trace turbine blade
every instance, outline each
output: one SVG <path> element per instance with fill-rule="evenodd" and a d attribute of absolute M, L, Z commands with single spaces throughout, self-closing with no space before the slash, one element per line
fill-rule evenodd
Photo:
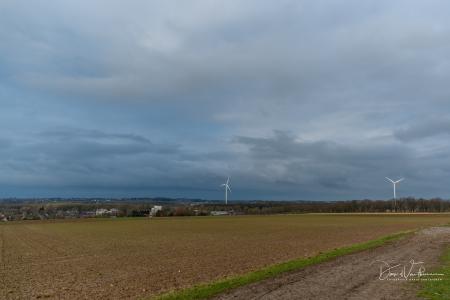
<path fill-rule="evenodd" d="M 392 183 L 395 183 L 393 180 L 387 177 L 384 177 Z"/>
<path fill-rule="evenodd" d="M 228 176 L 226 184 L 228 185 L 229 184 L 229 180 L 230 178 Z"/>
<path fill-rule="evenodd" d="M 396 183 L 400 182 L 404 180 L 404 178 L 402 178 L 398 180 L 397 179 Z"/>

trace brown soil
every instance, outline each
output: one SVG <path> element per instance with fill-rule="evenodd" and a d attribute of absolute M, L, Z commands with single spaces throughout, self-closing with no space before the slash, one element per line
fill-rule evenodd
<path fill-rule="evenodd" d="M 387 262 L 392 266 L 399 264 L 406 266 L 408 271 L 411 259 L 418 263 L 422 261 L 427 273 L 439 264 L 439 258 L 444 248 L 450 244 L 450 227 L 435 227 L 433 228 L 425 229 L 405 239 L 377 248 L 341 257 L 332 261 L 313 266 L 277 277 L 246 286 L 216 297 L 215 300 L 236 299 L 331 299 L 417 299 L 417 292 L 419 285 L 410 280 L 394 280 L 402 278 L 397 276 L 390 276 L 388 280 L 380 280 L 380 271 L 381 261 Z M 422 278 L 434 278 L 426 276 Z M 418 269 L 414 268 L 413 273 Z"/>
<path fill-rule="evenodd" d="M 174 289 L 180 289 L 204 282 L 210 282 L 229 276 L 246 273 L 273 264 L 301 257 L 312 256 L 321 252 L 373 239 L 402 230 L 450 223 L 450 214 L 424 215 L 388 215 L 384 214 L 374 215 L 340 215 L 297 215 L 175 218 L 134 219 L 101 219 L 48 222 L 11 222 L 0 225 L 0 299 L 141 299 Z"/>

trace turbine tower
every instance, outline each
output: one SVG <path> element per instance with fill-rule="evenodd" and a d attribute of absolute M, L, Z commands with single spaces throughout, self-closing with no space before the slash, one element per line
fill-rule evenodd
<path fill-rule="evenodd" d="M 394 201 L 394 209 L 396 212 L 396 184 L 404 180 L 404 178 L 398 179 L 400 180 L 395 181 L 387 177 L 385 178 L 390 181 L 393 185 Z"/>
<path fill-rule="evenodd" d="M 232 192 L 231 191 L 229 183 L 229 178 L 228 176 L 226 183 L 222 184 L 221 186 L 225 187 L 225 202 L 226 206 L 227 204 L 228 191 Z"/>

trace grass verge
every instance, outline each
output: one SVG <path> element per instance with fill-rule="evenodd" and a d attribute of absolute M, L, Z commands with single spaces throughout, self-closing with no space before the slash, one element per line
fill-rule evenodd
<path fill-rule="evenodd" d="M 400 239 L 415 231 L 411 230 L 389 235 L 370 241 L 336 249 L 323 253 L 321 253 L 314 257 L 297 259 L 278 264 L 272 265 L 259 270 L 236 276 L 229 277 L 221 280 L 210 283 L 202 284 L 178 291 L 173 291 L 151 298 L 155 300 L 182 300 L 205 299 L 230 290 L 235 288 L 276 276 L 280 274 L 299 269 L 312 265 L 327 261 L 340 256 L 380 246 L 388 242 Z"/>
<path fill-rule="evenodd" d="M 438 269 L 433 271 L 433 273 L 439 273 L 444 274 L 443 280 L 437 281 L 426 281 L 422 282 L 422 288 L 419 294 L 420 297 L 431 300 L 435 300 L 450 299 L 450 247 L 446 249 L 446 250 L 441 258 L 442 263 L 442 267 Z"/>

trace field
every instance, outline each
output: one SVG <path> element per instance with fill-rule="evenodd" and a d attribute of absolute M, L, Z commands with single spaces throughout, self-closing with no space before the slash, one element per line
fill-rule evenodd
<path fill-rule="evenodd" d="M 191 286 L 196 283 L 212 281 L 226 276 L 245 273 L 272 264 L 296 258 L 312 256 L 320 252 L 377 238 L 390 233 L 432 225 L 450 223 L 450 214 L 385 215 L 377 214 L 355 215 L 331 215 L 312 214 L 302 215 L 164 218 L 142 219 L 95 219 L 49 222 L 12 222 L 0 225 L 0 248 L 1 254 L 0 299 L 47 298 L 119 298 L 141 298 L 158 294 L 164 291 Z"/>

